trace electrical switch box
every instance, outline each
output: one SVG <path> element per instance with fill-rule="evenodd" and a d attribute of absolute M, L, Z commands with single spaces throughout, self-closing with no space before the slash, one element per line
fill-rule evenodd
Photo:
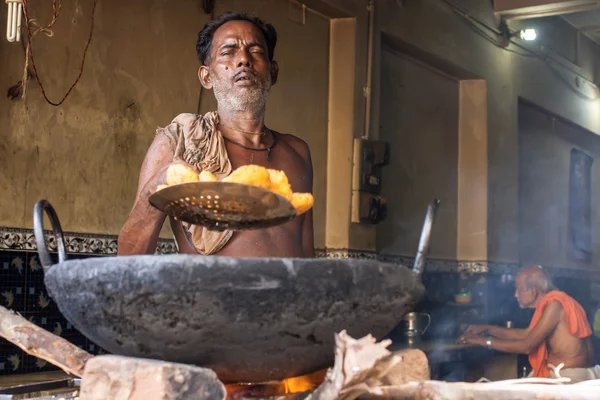
<path fill-rule="evenodd" d="M 383 141 L 369 140 L 359 138 L 354 140 L 353 169 L 352 196 L 352 216 L 351 220 L 353 223 L 372 224 L 377 224 L 386 218 L 387 210 L 387 204 L 385 199 L 379 196 L 382 186 L 382 168 L 389 163 L 390 153 L 390 148 L 388 143 Z"/>
<path fill-rule="evenodd" d="M 357 190 L 374 194 L 379 194 L 381 190 L 382 180 L 382 167 L 389 163 L 390 151 L 389 143 L 383 141 L 369 140 L 359 138 L 354 141 L 354 159 L 353 190 Z"/>
<path fill-rule="evenodd" d="M 352 217 L 351 222 L 356 223 L 374 225 L 379 223 L 385 219 L 387 215 L 387 204 L 386 199 L 379 196 L 376 196 L 369 193 L 354 191 L 352 195 Z"/>

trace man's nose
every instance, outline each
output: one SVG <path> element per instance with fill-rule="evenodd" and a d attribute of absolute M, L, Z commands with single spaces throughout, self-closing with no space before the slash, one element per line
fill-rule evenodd
<path fill-rule="evenodd" d="M 250 63 L 251 58 L 247 50 L 243 50 L 239 52 L 239 56 L 237 62 L 237 66 L 238 68 L 243 67 L 250 67 L 251 61 Z"/>

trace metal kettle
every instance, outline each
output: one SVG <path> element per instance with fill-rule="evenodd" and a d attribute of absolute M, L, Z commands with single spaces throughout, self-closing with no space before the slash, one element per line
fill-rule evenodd
<path fill-rule="evenodd" d="M 427 330 L 431 323 L 431 316 L 426 313 L 411 312 L 404 315 L 401 321 L 401 325 L 402 331 L 406 340 L 409 344 L 413 344 L 419 342 L 422 336 Z"/>

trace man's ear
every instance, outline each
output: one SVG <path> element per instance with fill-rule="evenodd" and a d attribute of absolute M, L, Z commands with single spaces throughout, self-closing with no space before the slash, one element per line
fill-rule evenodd
<path fill-rule="evenodd" d="M 203 65 L 199 68 L 198 73 L 199 81 L 204 88 L 208 90 L 211 90 L 213 86 L 210 74 L 210 71 L 208 67 L 204 65 Z"/>
<path fill-rule="evenodd" d="M 271 78 L 272 85 L 273 85 L 277 82 L 279 71 L 279 67 L 277 62 L 276 61 L 272 61 L 271 64 L 271 72 L 270 70 Z"/>

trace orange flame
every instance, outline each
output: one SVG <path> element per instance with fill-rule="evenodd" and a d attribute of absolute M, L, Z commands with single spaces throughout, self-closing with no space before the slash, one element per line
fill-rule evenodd
<path fill-rule="evenodd" d="M 325 379 L 327 370 L 322 370 L 311 374 L 285 379 L 279 382 L 251 384 L 229 384 L 225 385 L 229 400 L 233 400 L 247 396 L 273 396 L 285 394 L 298 393 L 315 390 Z"/>
<path fill-rule="evenodd" d="M 283 380 L 280 385 L 279 388 L 280 393 L 299 393 L 314 390 L 324 381 L 327 370 L 322 370 L 311 374 L 298 377 L 288 378 Z"/>

